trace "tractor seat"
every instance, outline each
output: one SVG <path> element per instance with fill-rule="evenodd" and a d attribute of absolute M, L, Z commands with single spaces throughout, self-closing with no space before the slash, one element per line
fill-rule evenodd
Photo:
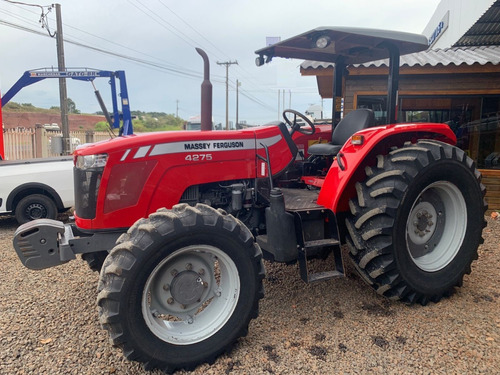
<path fill-rule="evenodd" d="M 330 143 L 323 143 L 311 145 L 308 149 L 308 153 L 311 155 L 330 156 L 335 156 L 340 150 L 345 143 L 352 135 L 360 130 L 375 126 L 375 119 L 373 111 L 370 109 L 363 108 L 361 109 L 357 109 L 348 113 L 337 125 L 333 131 L 332 135 L 332 139 Z"/>

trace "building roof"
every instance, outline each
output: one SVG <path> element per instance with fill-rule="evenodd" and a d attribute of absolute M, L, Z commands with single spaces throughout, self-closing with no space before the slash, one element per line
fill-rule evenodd
<path fill-rule="evenodd" d="M 496 0 L 491 6 L 468 31 L 453 45 L 453 47 L 476 46 L 496 45 L 500 45 L 500 0 Z"/>
<path fill-rule="evenodd" d="M 489 63 L 495 65 L 500 64 L 500 45 L 492 46 L 470 47 L 457 47 L 433 50 L 429 50 L 401 56 L 400 61 L 400 66 L 407 66 L 411 67 L 418 66 L 435 66 L 440 65 L 444 66 L 453 65 L 459 66 L 464 64 L 469 65 L 477 64 L 484 65 Z M 301 65 L 301 69 L 322 69 L 335 67 L 333 63 L 327 63 L 311 61 L 304 61 Z M 360 64 L 354 66 L 369 67 L 375 67 L 388 66 L 390 60 L 384 59 Z"/>
<path fill-rule="evenodd" d="M 400 61 L 400 66 L 406 66 L 410 67 L 419 66 L 426 66 L 471 65 L 475 64 L 484 65 L 489 63 L 495 65 L 500 65 L 500 0 L 496 0 L 488 9 L 462 37 L 450 48 L 429 50 L 401 56 Z M 310 61 L 304 61 L 301 65 L 301 69 L 322 69 L 335 67 L 334 63 Z M 379 60 L 362 63 L 354 66 L 359 67 L 375 67 L 388 66 L 388 59 Z"/>

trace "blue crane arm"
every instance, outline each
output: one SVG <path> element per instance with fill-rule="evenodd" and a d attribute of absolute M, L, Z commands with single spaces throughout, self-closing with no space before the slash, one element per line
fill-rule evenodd
<path fill-rule="evenodd" d="M 44 79 L 45 78 L 31 77 L 29 73 L 29 71 L 26 71 L 16 83 L 3 95 L 1 99 L 2 107 L 6 104 L 23 88 Z"/>
<path fill-rule="evenodd" d="M 118 108 L 117 92 L 115 78 L 118 78 L 120 82 L 120 91 L 119 95 L 121 99 L 123 127 L 120 130 L 120 135 L 126 135 L 133 134 L 132 119 L 130 109 L 125 75 L 125 71 L 111 71 L 90 69 L 86 68 L 82 70 L 74 70 L 68 69 L 64 71 L 58 71 L 51 68 L 44 68 L 24 72 L 24 73 L 16 83 L 2 96 L 1 101 L 2 107 L 6 104 L 23 88 L 47 78 L 69 78 L 84 81 L 92 81 L 96 78 L 101 77 L 106 77 L 110 78 L 113 109 L 113 128 L 120 128 L 120 114 Z"/>

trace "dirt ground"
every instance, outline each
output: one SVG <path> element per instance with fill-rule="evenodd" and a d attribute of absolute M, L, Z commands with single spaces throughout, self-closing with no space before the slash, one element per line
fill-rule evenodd
<path fill-rule="evenodd" d="M 248 336 L 239 340 L 231 353 L 219 357 L 213 365 L 201 365 L 191 374 L 402 374 L 500 374 L 500 221 L 488 218 L 488 225 L 484 231 L 485 243 L 479 247 L 479 258 L 473 265 L 471 275 L 465 276 L 464 285 L 451 296 L 436 304 L 407 306 L 378 296 L 356 276 L 351 273 L 345 278 L 310 284 L 301 281 L 297 267 L 266 263 L 267 275 L 265 281 L 266 297 L 262 300 L 259 318 L 251 322 Z M 109 344 L 107 333 L 100 328 L 95 305 L 98 274 L 91 271 L 80 258 L 62 266 L 41 271 L 31 271 L 22 266 L 12 247 L 12 239 L 16 226 L 14 219 L 3 216 L 0 220 L 0 295 L 0 374 L 147 374 L 140 365 L 124 359 L 121 352 Z"/>

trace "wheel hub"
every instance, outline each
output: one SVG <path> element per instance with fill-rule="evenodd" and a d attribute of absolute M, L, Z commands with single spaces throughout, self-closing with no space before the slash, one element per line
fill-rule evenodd
<path fill-rule="evenodd" d="M 241 286 L 237 267 L 230 257 L 221 249 L 203 244 L 186 246 L 174 252 L 166 257 L 152 270 L 144 287 L 142 299 L 142 313 L 148 327 L 156 336 L 165 341 L 177 345 L 188 345 L 202 341 L 216 333 L 227 321 L 233 313 L 238 301 Z"/>
<path fill-rule="evenodd" d="M 188 270 L 179 273 L 174 277 L 170 286 L 170 291 L 174 300 L 179 303 L 186 306 L 200 301 L 202 296 L 205 291 L 207 284 L 198 273 Z"/>
<path fill-rule="evenodd" d="M 32 219 L 37 219 L 41 218 L 46 217 L 46 214 L 44 206 L 40 204 L 31 204 L 31 205 L 27 207 L 26 212 L 28 217 Z"/>
<path fill-rule="evenodd" d="M 441 239 L 443 228 L 444 213 L 445 209 L 441 200 L 437 194 L 431 190 L 428 190 L 422 194 L 411 211 L 408 219 L 407 236 L 410 246 L 410 252 L 413 258 L 417 258 L 421 257 L 433 251 Z"/>
<path fill-rule="evenodd" d="M 453 261 L 462 244 L 467 226 L 467 209 L 463 193 L 456 185 L 448 181 L 436 181 L 428 186 L 417 198 L 409 213 L 406 226 L 406 233 L 407 249 L 414 263 L 422 270 L 428 272 L 435 272 L 444 268 Z"/>
<path fill-rule="evenodd" d="M 430 233 L 434 228 L 434 222 L 430 219 L 433 219 L 433 215 L 426 210 L 424 209 L 417 212 L 416 217 L 417 218 L 413 223 L 415 230 L 415 234 L 416 234 L 421 237 L 425 236 L 427 234 L 425 233 Z"/>

